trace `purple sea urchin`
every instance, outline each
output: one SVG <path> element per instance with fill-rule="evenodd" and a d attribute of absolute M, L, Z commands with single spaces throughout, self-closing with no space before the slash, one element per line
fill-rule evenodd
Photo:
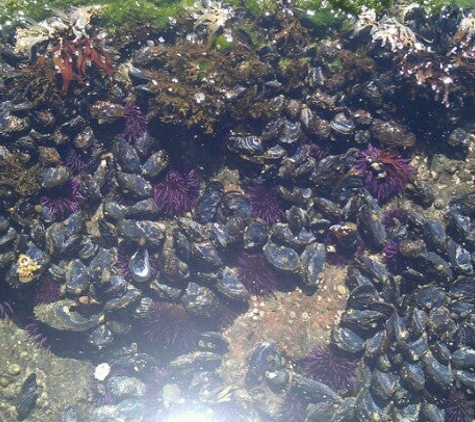
<path fill-rule="evenodd" d="M 393 239 L 389 239 L 384 247 L 383 252 L 387 264 L 389 269 L 395 273 L 399 273 L 403 271 L 409 267 L 409 263 L 407 258 L 402 255 L 399 251 L 399 247 L 400 241 Z"/>
<path fill-rule="evenodd" d="M 446 401 L 444 406 L 445 412 L 445 422 L 472 422 L 475 417 L 475 403 L 469 400 L 466 394 L 462 391 L 453 387 Z"/>
<path fill-rule="evenodd" d="M 352 388 L 355 382 L 355 371 L 359 361 L 345 354 L 334 347 L 330 346 L 315 346 L 303 360 L 302 365 L 303 371 L 310 377 L 329 386 L 336 391 L 345 390 Z"/>
<path fill-rule="evenodd" d="M 380 149 L 370 144 L 367 150 L 362 150 L 355 164 L 355 170 L 359 173 L 363 175 L 365 187 L 380 201 L 385 201 L 394 196 L 402 193 L 406 185 L 415 175 L 416 171 L 409 163 L 410 160 L 403 157 L 395 151 Z"/>
<path fill-rule="evenodd" d="M 0 304 L 0 318 L 9 319 L 13 314 L 14 313 L 12 308 L 10 304 L 6 301 L 1 301 Z"/>
<path fill-rule="evenodd" d="M 238 278 L 250 293 L 259 296 L 268 296 L 277 290 L 278 282 L 276 273 L 266 260 L 265 256 L 261 253 L 251 254 L 246 252 L 242 252 L 238 259 Z"/>
<path fill-rule="evenodd" d="M 61 287 L 59 283 L 54 281 L 51 277 L 46 276 L 42 278 L 41 284 L 39 285 L 34 297 L 34 301 L 35 305 L 50 303 L 54 302 L 60 299 L 61 293 Z"/>
<path fill-rule="evenodd" d="M 73 148 L 71 148 L 68 152 L 65 161 L 66 166 L 67 166 L 71 169 L 73 173 L 77 173 L 82 169 L 84 168 L 86 164 L 77 151 Z"/>
<path fill-rule="evenodd" d="M 191 170 L 187 173 L 180 173 L 174 170 L 170 170 L 166 175 L 163 181 L 154 186 L 154 198 L 158 208 L 170 216 L 182 215 L 186 212 L 191 210 L 194 206 L 199 193 L 199 180 L 196 171 Z"/>
<path fill-rule="evenodd" d="M 306 415 L 307 402 L 300 398 L 294 393 L 290 390 L 285 396 L 280 408 L 278 421 L 283 422 L 304 422 Z"/>
<path fill-rule="evenodd" d="M 125 129 L 120 135 L 124 140 L 132 144 L 137 142 L 141 138 L 145 135 L 147 128 L 147 119 L 140 109 L 135 103 L 131 101 L 127 101 L 124 107 L 124 116 L 126 120 L 125 125 Z"/>
<path fill-rule="evenodd" d="M 282 210 L 277 188 L 259 184 L 254 184 L 247 187 L 246 192 L 252 207 L 251 212 L 251 216 L 257 218 L 261 218 L 269 224 L 272 224 L 281 221 L 285 215 L 283 210 Z"/>
<path fill-rule="evenodd" d="M 40 201 L 44 214 L 48 219 L 55 220 L 62 220 L 72 213 L 78 211 L 81 202 L 87 199 L 81 192 L 80 187 L 79 179 L 75 177 L 72 177 L 69 182 L 69 186 L 61 187 L 61 189 L 51 191 L 48 196 L 45 195 L 41 197 Z"/>
<path fill-rule="evenodd" d="M 39 349 L 45 351 L 49 351 L 51 348 L 50 340 L 47 334 L 47 329 L 45 325 L 35 319 L 34 318 L 31 322 L 24 327 L 27 332 L 27 340 Z"/>
<path fill-rule="evenodd" d="M 197 339 L 197 329 L 194 322 L 183 306 L 179 304 L 162 301 L 154 301 L 145 322 L 146 328 L 144 332 L 145 338 L 156 347 L 166 351 L 185 353 L 190 350 L 196 345 Z"/>

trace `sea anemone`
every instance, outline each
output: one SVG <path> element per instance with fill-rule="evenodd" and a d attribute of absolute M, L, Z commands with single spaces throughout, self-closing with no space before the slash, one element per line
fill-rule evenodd
<path fill-rule="evenodd" d="M 87 199 L 80 190 L 80 183 L 78 178 L 72 177 L 66 185 L 54 190 L 48 191 L 48 196 L 42 196 L 40 201 L 45 217 L 51 220 L 63 220 L 70 214 L 78 211 L 81 202 Z"/>
<path fill-rule="evenodd" d="M 154 198 L 156 203 L 160 210 L 170 216 L 181 215 L 191 210 L 194 206 L 199 193 L 199 181 L 198 176 L 195 170 L 191 170 L 187 173 L 180 173 L 174 170 L 170 170 L 166 175 L 163 181 L 154 186 Z"/>
<path fill-rule="evenodd" d="M 415 175 L 416 171 L 409 163 L 410 160 L 403 157 L 395 151 L 387 149 L 383 150 L 371 145 L 367 149 L 362 151 L 356 161 L 355 166 L 355 171 L 363 175 L 364 185 L 379 201 L 385 201 L 394 196 L 403 192 L 406 185 L 412 180 Z"/>
<path fill-rule="evenodd" d="M 259 296 L 268 296 L 277 290 L 278 285 L 278 281 L 276 273 L 272 267 L 271 267 L 262 253 L 251 254 L 243 251 L 238 258 L 238 278 L 250 293 Z"/>
<path fill-rule="evenodd" d="M 351 389 L 355 382 L 355 371 L 358 364 L 358 360 L 345 354 L 338 349 L 332 346 L 315 346 L 303 360 L 302 365 L 303 371 L 311 378 L 327 385 L 336 391 Z"/>
<path fill-rule="evenodd" d="M 184 307 L 179 304 L 162 301 L 154 301 L 151 306 L 150 311 L 146 318 L 145 325 L 144 335 L 147 341 L 155 347 L 172 353 L 179 352 L 181 354 L 190 351 L 197 344 L 197 327 Z"/>
<path fill-rule="evenodd" d="M 445 413 L 445 422 L 473 422 L 475 417 L 475 403 L 472 401 L 470 401 L 466 394 L 462 391 L 453 387 L 444 405 Z"/>
<path fill-rule="evenodd" d="M 127 101 L 124 107 L 125 127 L 124 131 L 119 135 L 123 139 L 131 144 L 134 144 L 146 134 L 147 126 L 147 119 L 140 109 L 135 103 L 131 101 Z"/>
<path fill-rule="evenodd" d="M 260 184 L 254 184 L 247 187 L 246 192 L 247 195 L 251 204 L 251 216 L 257 218 L 261 218 L 269 224 L 272 224 L 281 221 L 285 215 L 281 205 L 281 201 L 278 195 L 278 191 L 276 187 L 271 187 Z"/>

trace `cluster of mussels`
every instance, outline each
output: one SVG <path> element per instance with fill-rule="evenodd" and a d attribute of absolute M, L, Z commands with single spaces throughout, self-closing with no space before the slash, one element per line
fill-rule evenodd
<path fill-rule="evenodd" d="M 266 379 L 272 385 L 290 392 L 311 421 L 332 413 L 333 420 L 444 420 L 444 393 L 474 389 L 473 251 L 471 218 L 475 212 L 465 199 L 454 201 L 447 215 L 447 235 L 442 224 L 425 218 L 419 211 L 384 212 L 386 203 L 406 191 L 416 207 L 429 207 L 434 199 L 430 188 L 417 180 L 409 159 L 422 131 L 407 111 L 416 107 L 398 87 L 402 79 L 398 69 L 388 68 L 385 57 L 365 57 L 356 38 L 344 38 L 309 44 L 310 30 L 303 27 L 290 8 L 264 18 L 254 37 L 260 38 L 259 48 L 254 47 L 250 36 L 239 26 L 251 19 L 243 12 L 221 22 L 236 39 L 234 49 L 222 51 L 200 41 L 200 28 L 185 23 L 161 34 L 144 27 L 133 35 L 121 33 L 100 48 L 95 68 L 81 67 L 89 82 L 80 77 L 65 79 L 67 72 L 46 72 L 57 44 L 47 38 L 32 46 L 44 52 L 41 75 L 33 66 L 24 67 L 25 57 L 15 52 L 5 33 L 0 64 L 5 77 L 1 88 L 0 123 L 0 257 L 2 298 L 30 322 L 31 339 L 44 346 L 53 337 L 65 349 L 67 337 L 85 341 L 68 342 L 110 363 L 112 373 L 97 383 L 98 406 L 94 411 L 94 420 L 152 414 L 169 417 L 191 408 L 234 421 L 256 417 L 245 403 L 234 404 L 234 391 L 216 371 L 228 346 L 219 330 L 247 307 L 250 295 L 267 296 L 279 289 L 300 287 L 310 295 L 321 285 L 323 269 L 329 265 L 348 266 L 350 298 L 340 326 L 332 332 L 332 346 L 361 361 L 355 387 L 342 393 L 298 373 L 288 374 L 286 359 L 272 342 L 257 346 L 249 357 L 248 388 Z M 450 110 L 452 119 L 437 122 L 441 148 L 465 157 L 471 136 L 461 125 L 472 101 L 467 97 Z M 426 110 L 416 110 L 421 119 L 445 110 L 432 95 Z M 366 255 L 385 252 L 392 273 Z M 55 95 L 37 97 L 44 82 Z"/>
<path fill-rule="evenodd" d="M 398 269 L 395 275 L 389 272 L 385 265 L 361 255 L 354 266 L 348 268 L 347 285 L 351 290 L 346 310 L 342 316 L 340 326 L 332 331 L 332 345 L 347 354 L 346 359 L 361 359 L 354 384 L 344 399 L 337 397 L 331 398 L 338 410 L 332 420 L 414 420 L 435 421 L 472 420 L 474 416 L 475 364 L 475 323 L 473 313 L 475 302 L 475 291 L 471 238 L 473 207 L 473 193 L 453 200 L 449 205 L 445 217 L 447 229 L 441 223 L 425 218 L 419 213 L 407 215 L 404 223 L 398 222 L 398 233 L 405 232 L 405 236 L 417 238 L 399 243 Z M 326 403 L 308 406 L 309 420 L 317 420 L 336 411 Z M 389 254 L 388 265 L 394 264 L 395 255 Z"/>

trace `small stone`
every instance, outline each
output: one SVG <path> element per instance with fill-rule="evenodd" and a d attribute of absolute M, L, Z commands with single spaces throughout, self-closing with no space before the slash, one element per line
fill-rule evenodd
<path fill-rule="evenodd" d="M 108 376 L 110 372 L 111 368 L 109 364 L 105 362 L 99 364 L 95 367 L 94 374 L 94 378 L 99 381 L 104 381 Z"/>
<path fill-rule="evenodd" d="M 10 381 L 8 377 L 4 376 L 0 376 L 0 387 L 6 388 L 10 383 Z"/>
<path fill-rule="evenodd" d="M 21 366 L 17 364 L 11 364 L 8 368 L 8 373 L 12 375 L 16 376 L 20 374 L 22 369 L 21 370 Z"/>
<path fill-rule="evenodd" d="M 345 286 L 341 284 L 337 286 L 337 290 L 338 294 L 342 295 L 342 296 L 346 295 L 348 291 L 347 290 L 346 286 Z"/>

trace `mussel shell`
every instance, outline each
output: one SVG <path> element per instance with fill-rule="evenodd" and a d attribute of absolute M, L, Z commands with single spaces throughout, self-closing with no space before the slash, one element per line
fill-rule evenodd
<path fill-rule="evenodd" d="M 261 248 L 267 242 L 269 235 L 269 226 L 264 220 L 257 218 L 252 218 L 248 223 L 244 231 L 244 235 L 243 239 L 244 245 L 244 249 L 248 250 L 257 249 Z"/>
<path fill-rule="evenodd" d="M 239 279 L 236 270 L 228 267 L 224 267 L 220 273 L 217 281 L 215 285 L 216 289 L 224 295 L 229 298 L 234 300 L 243 301 L 247 301 L 250 295 L 247 289 Z"/>
<path fill-rule="evenodd" d="M 423 402 L 421 408 L 421 417 L 425 420 L 429 422 L 444 422 L 445 420 L 445 410 L 432 403 Z"/>
<path fill-rule="evenodd" d="M 363 352 L 365 347 L 365 343 L 363 339 L 357 334 L 349 328 L 341 327 L 333 327 L 331 334 L 332 343 L 342 350 L 349 353 L 355 354 Z"/>
<path fill-rule="evenodd" d="M 411 363 L 407 362 L 404 362 L 401 368 L 400 374 L 401 376 L 401 381 L 410 388 L 417 391 L 423 391 L 425 385 L 426 379 L 424 371 L 422 366 L 420 362 Z"/>
<path fill-rule="evenodd" d="M 454 366 L 458 369 L 466 369 L 475 368 L 475 350 L 469 347 L 464 346 L 452 353 L 452 362 Z"/>
<path fill-rule="evenodd" d="M 382 420 L 383 411 L 380 404 L 376 402 L 375 398 L 372 395 L 369 390 L 363 390 L 358 394 L 356 402 L 356 416 L 359 420 L 363 421 L 378 420 Z"/>
<path fill-rule="evenodd" d="M 72 331 L 77 332 L 86 331 L 99 325 L 104 321 L 104 314 L 95 314 L 88 317 L 83 316 L 73 309 L 77 306 L 74 300 L 67 299 L 63 299 L 58 301 L 46 304 L 37 305 L 34 309 L 34 314 L 39 321 L 57 330 L 64 331 Z"/>
<path fill-rule="evenodd" d="M 130 258 L 128 265 L 130 272 L 131 278 L 138 283 L 142 283 L 148 281 L 152 277 L 153 273 L 150 262 L 150 256 L 147 248 L 140 247 L 134 252 Z"/>
<path fill-rule="evenodd" d="M 166 227 L 164 223 L 146 220 L 141 220 L 139 221 L 131 219 L 122 219 L 117 226 L 117 231 L 125 238 L 133 243 L 142 244 L 155 248 L 161 246 L 165 237 Z"/>
<path fill-rule="evenodd" d="M 141 291 L 137 289 L 132 288 L 128 288 L 123 295 L 109 299 L 104 305 L 103 310 L 106 312 L 111 312 L 127 308 L 136 302 L 141 296 Z"/>
<path fill-rule="evenodd" d="M 355 123 L 351 118 L 347 117 L 345 113 L 341 112 L 336 115 L 330 122 L 330 126 L 333 131 L 339 135 L 348 136 L 352 135 L 355 130 Z"/>
<path fill-rule="evenodd" d="M 437 360 L 429 350 L 421 358 L 422 365 L 425 373 L 429 380 L 433 382 L 440 388 L 444 390 L 448 390 L 452 384 L 454 380 L 454 375 L 452 371 L 450 363 L 447 365 Z"/>
<path fill-rule="evenodd" d="M 169 163 L 169 156 L 165 150 L 161 150 L 152 154 L 145 162 L 141 168 L 142 172 L 142 176 L 147 179 L 153 179 L 161 173 L 166 169 Z"/>
<path fill-rule="evenodd" d="M 300 260 L 302 265 L 301 270 L 303 283 L 311 287 L 318 287 L 322 282 L 322 272 L 324 267 L 326 255 L 326 249 L 324 244 L 315 242 L 306 247 L 300 256 Z"/>
<path fill-rule="evenodd" d="M 463 370 L 455 370 L 454 372 L 456 380 L 460 383 L 462 384 L 472 391 L 475 390 L 475 373 L 471 371 Z"/>
<path fill-rule="evenodd" d="M 51 188 L 63 185 L 69 180 L 71 175 L 71 171 L 68 167 L 64 166 L 57 166 L 55 167 L 48 167 L 43 170 L 42 179 L 42 187 L 47 188 Z"/>
<path fill-rule="evenodd" d="M 87 342 L 93 346 L 98 347 L 96 348 L 101 349 L 107 346 L 111 345 L 114 340 L 115 336 L 110 329 L 106 324 L 102 324 L 95 328 L 90 331 L 87 337 Z"/>
<path fill-rule="evenodd" d="M 228 350 L 229 343 L 223 335 L 219 333 L 215 332 L 207 331 L 208 332 L 203 332 L 199 334 L 198 343 L 198 348 L 201 350 L 214 352 L 219 353 L 226 353 Z"/>
<path fill-rule="evenodd" d="M 91 282 L 91 278 L 88 267 L 79 259 L 74 259 L 76 260 L 71 261 L 66 270 L 66 291 L 71 294 L 78 296 L 82 293 L 87 291 Z"/>
<path fill-rule="evenodd" d="M 414 147 L 416 143 L 416 136 L 402 125 L 397 123 L 393 120 L 386 121 L 376 118 L 374 118 L 370 126 L 370 133 L 378 140 L 380 144 L 387 148 L 396 148 L 394 147 L 410 148 Z"/>
<path fill-rule="evenodd" d="M 189 375 L 200 371 L 207 370 L 212 371 L 217 369 L 221 363 L 222 359 L 222 355 L 214 352 L 197 350 L 197 351 L 182 355 L 178 357 L 169 363 L 171 370 L 179 372 L 182 375 Z"/>
<path fill-rule="evenodd" d="M 150 182 L 146 181 L 142 176 L 135 174 L 130 174 L 123 172 L 116 172 L 117 179 L 119 184 L 122 189 L 124 194 L 129 195 L 135 199 L 144 199 L 148 198 L 152 196 L 152 187 Z"/>
<path fill-rule="evenodd" d="M 218 299 L 211 289 L 193 282 L 190 282 L 187 287 L 184 294 L 181 298 L 181 302 L 190 314 L 202 317 L 212 318 L 219 314 L 220 307 L 220 303 Z"/>
<path fill-rule="evenodd" d="M 386 230 L 383 222 L 384 218 L 384 214 L 382 210 L 375 199 L 369 194 L 364 195 L 358 216 L 359 228 L 363 238 L 370 247 L 379 252 L 384 246 L 386 242 Z"/>
<path fill-rule="evenodd" d="M 296 273 L 299 269 L 301 264 L 299 256 L 292 248 L 284 246 L 279 246 L 272 242 L 269 242 L 264 245 L 263 250 L 265 256 L 268 262 L 276 269 L 290 273 Z"/>
<path fill-rule="evenodd" d="M 378 398 L 382 400 L 389 400 L 400 386 L 399 383 L 399 375 L 388 372 L 382 372 L 374 368 L 371 381 L 371 390 L 374 395 Z"/>
<path fill-rule="evenodd" d="M 114 266 L 117 261 L 117 252 L 115 248 L 108 249 L 102 248 L 98 248 L 98 251 L 96 255 L 91 261 L 89 265 L 90 272 L 94 280 L 100 283 L 110 282 L 109 281 L 111 277 Z"/>
<path fill-rule="evenodd" d="M 224 188 L 221 182 L 214 181 L 214 182 L 209 183 L 199 197 L 195 206 L 194 213 L 196 219 L 200 224 L 204 224 L 213 221 L 214 218 L 222 201 L 223 190 Z"/>
<path fill-rule="evenodd" d="M 365 357 L 372 359 L 377 357 L 384 352 L 388 343 L 386 331 L 382 330 L 377 332 L 371 337 L 365 340 Z"/>
<path fill-rule="evenodd" d="M 274 341 L 270 341 L 268 342 L 258 343 L 249 351 L 246 358 L 249 368 L 246 374 L 246 385 L 250 387 L 254 386 L 262 379 L 266 372 L 279 370 L 284 368 L 286 360 L 282 353 Z"/>
<path fill-rule="evenodd" d="M 125 172 L 140 174 L 141 172 L 141 166 L 140 159 L 135 149 L 131 144 L 121 137 L 117 137 L 114 142 L 112 150 L 116 161 Z"/>

